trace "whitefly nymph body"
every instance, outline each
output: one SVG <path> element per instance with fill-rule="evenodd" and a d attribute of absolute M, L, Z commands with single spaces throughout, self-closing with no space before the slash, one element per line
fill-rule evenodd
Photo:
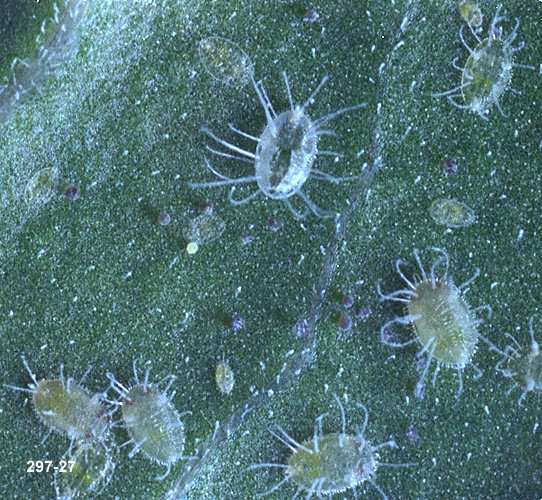
<path fill-rule="evenodd" d="M 123 419 L 134 446 L 129 457 L 140 451 L 148 458 L 166 466 L 168 470 L 156 480 L 161 480 L 168 476 L 172 465 L 183 458 L 184 443 L 185 441 L 184 426 L 181 420 L 181 416 L 170 401 L 175 393 L 168 397 L 167 392 L 176 377 L 172 375 L 168 376 L 169 382 L 164 390 L 159 389 L 160 382 L 156 384 L 149 382 L 150 367 L 146 370 L 144 382 L 140 382 L 137 374 L 136 361 L 134 361 L 134 372 L 135 384 L 128 389 L 117 381 L 111 373 L 106 374 L 111 382 L 111 387 L 122 396 L 120 403 Z"/>
<path fill-rule="evenodd" d="M 261 193 L 270 198 L 284 201 L 296 218 L 302 218 L 310 211 L 320 217 L 331 217 L 336 213 L 320 209 L 302 189 L 309 177 L 337 183 L 350 178 L 337 178 L 314 168 L 313 164 L 318 154 L 329 154 L 339 158 L 339 153 L 318 150 L 319 137 L 331 132 L 322 128 L 328 121 L 346 112 L 365 106 L 365 103 L 336 111 L 316 120 L 312 120 L 305 110 L 312 102 L 329 77 L 324 77 L 316 89 L 303 105 L 294 105 L 286 73 L 283 74 L 291 108 L 277 115 L 260 80 L 257 84 L 252 77 L 253 84 L 266 116 L 266 126 L 258 138 L 235 128 L 230 124 L 230 128 L 236 133 L 257 143 L 255 154 L 243 149 L 220 138 L 206 128 L 202 130 L 218 143 L 238 155 L 206 147 L 210 151 L 219 156 L 244 161 L 254 165 L 255 173 L 252 177 L 230 178 L 215 170 L 205 158 L 207 168 L 222 180 L 212 182 L 196 183 L 187 183 L 193 188 L 233 185 L 229 195 L 230 202 L 237 205 L 245 203 Z M 247 197 L 239 200 L 232 198 L 236 184 L 256 182 L 259 188 Z M 295 195 L 301 197 L 307 208 L 302 213 L 295 209 L 289 199 Z"/>
<path fill-rule="evenodd" d="M 536 315 L 530 318 L 529 324 L 531 339 L 531 344 L 527 346 L 521 346 L 517 340 L 511 335 L 506 335 L 514 342 L 514 346 L 508 345 L 503 352 L 493 346 L 503 357 L 496 367 L 505 377 L 509 378 L 513 381 L 513 385 L 508 392 L 508 394 L 516 388 L 520 388 L 522 393 L 518 401 L 518 405 L 522 406 L 522 402 L 529 392 L 542 392 L 542 354 L 539 343 L 535 340 L 533 326 Z"/>
<path fill-rule="evenodd" d="M 381 342 L 394 347 L 402 347 L 418 342 L 422 347 L 415 357 L 419 360 L 427 356 L 422 375 L 417 383 L 416 394 L 423 395 L 424 379 L 433 360 L 437 362 L 433 378 L 434 385 L 440 366 L 452 367 L 457 370 L 459 381 L 458 397 L 463 390 L 462 372 L 466 366 L 472 366 L 480 377 L 481 372 L 472 361 L 480 336 L 476 326 L 482 321 L 476 317 L 476 311 L 482 309 L 492 310 L 487 305 L 476 309 L 470 308 L 465 298 L 469 286 L 479 274 L 479 270 L 467 281 L 457 287 L 448 273 L 449 259 L 447 252 L 437 248 L 430 248 L 435 252 L 440 253 L 441 257 L 434 262 L 428 275 L 423 266 L 417 249 L 414 250 L 414 256 L 421 272 L 421 277 L 415 276 L 413 280 L 408 279 L 401 269 L 402 260 L 396 260 L 396 271 L 407 285 L 407 289 L 402 289 L 389 294 L 383 294 L 378 284 L 378 292 L 382 300 L 390 300 L 406 305 L 406 316 L 396 318 L 386 323 L 381 329 Z M 396 340 L 389 327 L 395 324 L 412 324 L 416 337 L 402 342 Z M 443 276 L 437 277 L 436 268 L 445 263 L 445 271 Z"/>
<path fill-rule="evenodd" d="M 510 85 L 513 67 L 521 67 L 534 69 L 530 66 L 520 65 L 513 63 L 514 52 L 525 46 L 523 42 L 514 47 L 512 45 L 517 35 L 520 20 L 516 19 L 516 24 L 512 32 L 504 39 L 502 35 L 502 29 L 496 25 L 505 18 L 499 16 L 500 6 L 490 26 L 488 38 L 481 40 L 475 32 L 471 29 L 473 35 L 478 43 L 474 49 L 470 48 L 463 35 L 463 25 L 460 30 L 459 34 L 462 42 L 469 52 L 469 56 L 463 69 L 456 64 L 456 58 L 453 62 L 454 67 L 462 72 L 462 78 L 461 85 L 445 92 L 433 94 L 434 97 L 446 96 L 451 103 L 458 108 L 470 110 L 486 120 L 491 106 L 496 105 L 503 116 L 506 116 L 499 104 L 499 98 Z M 462 96 L 463 104 L 456 101 L 458 96 Z"/>
<path fill-rule="evenodd" d="M 60 367 L 60 377 L 56 379 L 43 379 L 39 381 L 32 372 L 24 357 L 22 357 L 23 364 L 30 375 L 33 381 L 27 388 L 8 386 L 9 388 L 30 393 L 32 397 L 32 402 L 36 412 L 42 423 L 48 427 L 50 432 L 54 431 L 68 437 L 72 443 L 76 442 L 83 446 L 89 445 L 96 441 L 102 441 L 109 435 L 110 419 L 109 421 L 110 412 L 102 404 L 103 394 L 91 395 L 81 384 L 89 371 L 87 371 L 78 384 L 73 378 L 65 378 L 63 372 L 63 366 Z"/>
<path fill-rule="evenodd" d="M 299 443 L 278 426 L 278 432 L 269 431 L 292 451 L 286 464 L 267 463 L 254 465 L 248 469 L 265 468 L 284 468 L 285 475 L 284 479 L 267 491 L 257 496 L 263 497 L 278 489 L 286 482 L 292 482 L 298 488 L 294 498 L 304 493 L 306 500 L 314 496 L 322 499 L 324 494 L 331 498 L 334 494 L 353 489 L 354 498 L 358 499 L 356 488 L 367 481 L 379 492 L 384 500 L 388 498 L 376 482 L 376 471 L 379 465 L 406 466 L 411 464 L 384 464 L 378 461 L 378 450 L 384 447 L 397 447 L 396 442 L 390 441 L 375 446 L 365 438 L 365 432 L 368 421 L 368 411 L 361 403 L 357 403 L 358 407 L 364 411 L 365 417 L 361 430 L 357 429 L 355 434 L 347 434 L 344 408 L 338 397 L 333 395 L 341 411 L 342 431 L 323 434 L 322 421 L 327 414 L 322 415 L 316 419 L 313 436 Z"/>

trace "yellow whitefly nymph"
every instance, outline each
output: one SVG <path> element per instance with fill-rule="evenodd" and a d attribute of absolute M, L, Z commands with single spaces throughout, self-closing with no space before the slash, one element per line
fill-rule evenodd
<path fill-rule="evenodd" d="M 499 16 L 500 5 L 489 28 L 489 37 L 481 41 L 474 31 L 472 32 L 477 41 L 476 47 L 472 50 L 463 37 L 463 24 L 459 32 L 460 39 L 469 52 L 469 56 L 463 68 L 456 65 L 456 60 L 453 61 L 453 66 L 462 72 L 462 78 L 461 85 L 444 92 L 431 94 L 435 97 L 446 96 L 453 105 L 459 108 L 469 110 L 486 120 L 491 106 L 496 105 L 502 115 L 506 116 L 499 104 L 499 98 L 510 85 L 513 67 L 522 67 L 534 70 L 532 66 L 518 65 L 513 62 L 514 52 L 525 46 L 523 42 L 513 48 L 512 44 L 516 38 L 520 19 L 516 19 L 516 24 L 512 32 L 506 38 L 502 38 L 502 29 L 497 27 L 497 23 L 505 18 Z M 461 96 L 464 104 L 458 103 L 455 98 Z"/>
<path fill-rule="evenodd" d="M 110 412 L 102 404 L 103 394 L 91 395 L 81 384 L 90 369 L 85 374 L 78 384 L 71 378 L 64 378 L 63 368 L 61 364 L 59 379 L 43 379 L 38 381 L 23 356 L 23 364 L 34 382 L 27 388 L 8 386 L 9 388 L 30 393 L 32 397 L 32 403 L 39 418 L 50 430 L 66 435 L 72 442 L 76 441 L 82 444 L 103 440 L 109 434 L 110 422 Z"/>
<path fill-rule="evenodd" d="M 472 366 L 480 377 L 481 372 L 472 361 L 480 335 L 476 326 L 482 321 L 476 317 L 476 311 L 484 308 L 490 310 L 489 305 L 474 309 L 470 308 L 464 296 L 469 286 L 479 274 L 479 270 L 466 282 L 457 287 L 448 273 L 449 263 L 448 253 L 438 248 L 430 248 L 435 252 L 440 253 L 441 257 L 434 262 L 428 275 L 423 266 L 417 249 L 414 250 L 414 255 L 422 275 L 411 280 L 406 277 L 401 268 L 402 260 L 396 260 L 396 270 L 407 285 L 407 289 L 402 289 L 389 294 L 382 294 L 378 283 L 378 292 L 382 300 L 389 300 L 402 303 L 406 306 L 406 316 L 396 318 L 386 323 L 381 329 L 381 341 L 392 347 L 402 347 L 417 342 L 422 346 L 416 357 L 428 356 L 416 388 L 416 393 L 421 397 L 424 385 L 424 380 L 433 359 L 437 364 L 433 379 L 433 385 L 441 365 L 456 368 L 459 379 L 458 397 L 463 389 L 462 372 L 466 366 Z M 412 324 L 416 337 L 402 342 L 395 341 L 390 327 L 394 324 Z M 437 267 L 445 263 L 445 274 L 440 277 L 435 276 Z"/>
<path fill-rule="evenodd" d="M 357 403 L 358 408 L 362 409 L 365 415 L 363 427 L 354 434 L 347 434 L 344 408 L 338 397 L 334 393 L 334 397 L 340 409 L 342 428 L 340 432 L 324 433 L 322 429 L 322 420 L 328 414 L 324 414 L 317 418 L 313 436 L 299 443 L 278 426 L 278 432 L 270 431 L 272 435 L 290 448 L 291 452 L 286 465 L 270 463 L 258 464 L 249 467 L 250 470 L 260 468 L 282 468 L 285 473 L 284 479 L 264 493 L 258 495 L 258 498 L 265 496 L 278 489 L 286 482 L 291 482 L 298 488 L 294 498 L 303 493 L 306 500 L 314 496 L 321 498 L 324 494 L 330 497 L 334 494 L 352 489 L 357 499 L 356 487 L 368 481 L 381 495 L 384 500 L 388 498 L 376 482 L 376 469 L 382 465 L 403 467 L 413 464 L 386 464 L 378 461 L 376 451 L 384 447 L 397 447 L 395 441 L 389 441 L 375 446 L 365 438 L 365 432 L 368 421 L 368 411 L 361 403 Z"/>

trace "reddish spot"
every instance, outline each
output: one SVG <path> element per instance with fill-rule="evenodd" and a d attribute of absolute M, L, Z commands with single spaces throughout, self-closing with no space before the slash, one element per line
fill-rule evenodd
<path fill-rule="evenodd" d="M 272 218 L 271 217 L 268 221 L 267 226 L 268 224 L 268 229 L 272 231 L 278 231 L 283 225 L 284 224 L 280 221 L 276 219 Z"/>
<path fill-rule="evenodd" d="M 458 170 L 458 166 L 457 162 L 454 158 L 450 157 L 447 157 L 444 161 L 442 165 L 442 167 L 443 171 L 447 174 L 456 174 Z"/>
<path fill-rule="evenodd" d="M 201 213 L 208 214 L 212 214 L 213 210 L 213 206 L 212 202 L 207 202 L 201 205 L 200 204 L 199 210 Z"/>
<path fill-rule="evenodd" d="M 345 314 L 346 315 L 341 315 L 338 322 L 341 329 L 345 331 L 349 330 L 352 326 L 352 320 L 350 316 Z"/>
<path fill-rule="evenodd" d="M 353 297 L 352 297 L 348 295 L 342 299 L 342 303 L 345 308 L 349 308 L 353 306 L 354 301 Z"/>
<path fill-rule="evenodd" d="M 78 187 L 74 186 L 70 186 L 65 189 L 65 190 L 63 194 L 67 198 L 71 200 L 77 200 L 80 196 L 80 191 Z"/>
<path fill-rule="evenodd" d="M 304 20 L 312 23 L 316 21 L 319 18 L 319 14 L 314 10 L 310 9 L 306 12 Z"/>
<path fill-rule="evenodd" d="M 502 34 L 502 28 L 499 28 L 493 24 L 491 24 L 488 30 L 489 37 L 492 39 L 497 39 L 501 38 Z"/>
<path fill-rule="evenodd" d="M 413 359 L 414 364 L 417 369 L 421 370 L 427 366 L 428 360 L 423 354 L 416 354 Z"/>
<path fill-rule="evenodd" d="M 171 218 L 169 214 L 167 213 L 160 213 L 158 216 L 158 221 L 160 224 L 160 225 L 164 226 L 168 225 L 171 221 Z"/>
<path fill-rule="evenodd" d="M 411 443 L 412 443 L 416 442 L 419 438 L 419 434 L 417 432 L 413 427 L 409 427 L 406 432 L 406 434 Z"/>
<path fill-rule="evenodd" d="M 368 308 L 356 308 L 355 311 L 355 316 L 364 320 L 367 319 L 370 315 L 372 311 Z"/>
<path fill-rule="evenodd" d="M 382 333 L 382 337 L 385 342 L 391 342 L 395 338 L 395 334 L 391 329 L 387 328 L 385 328 Z"/>

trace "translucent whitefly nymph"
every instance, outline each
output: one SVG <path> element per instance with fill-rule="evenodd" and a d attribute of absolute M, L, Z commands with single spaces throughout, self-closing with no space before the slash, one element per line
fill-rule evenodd
<path fill-rule="evenodd" d="M 462 391 L 462 371 L 468 365 L 473 367 L 477 372 L 477 377 L 481 376 L 481 372 L 471 360 L 476 350 L 478 339 L 482 338 L 477 330 L 477 325 L 483 320 L 476 318 L 476 311 L 485 309 L 491 312 L 489 305 L 470 310 L 464 296 L 469 286 L 479 274 L 479 269 L 468 281 L 457 287 L 448 273 L 449 263 L 448 254 L 439 248 L 430 248 L 441 255 L 433 264 L 428 276 L 421 262 L 418 250 L 414 249 L 414 256 L 421 272 L 421 277 L 415 276 L 412 281 L 407 278 L 401 268 L 402 260 L 396 260 L 397 272 L 407 285 L 407 289 L 402 289 L 389 294 L 383 294 L 378 283 L 378 292 L 382 300 L 391 300 L 406 305 L 407 315 L 393 319 L 381 327 L 381 338 L 383 343 L 395 347 L 401 347 L 418 342 L 422 347 L 415 357 L 419 359 L 424 355 L 428 357 L 416 389 L 417 394 L 423 394 L 424 380 L 432 361 L 436 359 L 437 365 L 433 378 L 433 386 L 441 365 L 454 368 L 458 371 L 459 382 L 458 397 Z M 394 335 L 390 334 L 390 327 L 395 324 L 412 324 L 416 335 L 414 339 L 401 342 L 394 341 Z M 436 277 L 436 268 L 444 262 L 446 271 L 442 277 Z"/>
<path fill-rule="evenodd" d="M 244 137 L 257 142 L 255 154 L 243 149 L 220 138 L 206 128 L 202 130 L 218 143 L 238 155 L 206 147 L 209 151 L 221 157 L 230 158 L 254 164 L 255 175 L 232 179 L 214 169 L 205 157 L 205 162 L 208 169 L 221 179 L 213 182 L 195 183 L 187 183 L 190 187 L 195 188 L 234 185 L 229 194 L 230 201 L 236 205 L 242 204 L 252 199 L 260 193 L 272 199 L 284 200 L 295 217 L 300 218 L 306 216 L 309 210 L 319 217 L 331 217 L 336 213 L 320 209 L 302 190 L 305 183 L 310 177 L 336 183 L 352 178 L 337 178 L 312 167 L 317 154 L 328 154 L 338 157 L 342 155 L 328 151 L 318 151 L 318 141 L 321 135 L 330 134 L 331 131 L 321 128 L 330 120 L 344 113 L 365 106 L 365 103 L 339 110 L 313 121 L 305 111 L 329 78 L 325 76 L 316 89 L 303 105 L 294 105 L 286 73 L 283 72 L 284 79 L 291 108 L 277 115 L 260 80 L 257 84 L 252 77 L 252 82 L 265 113 L 267 124 L 259 137 L 252 136 L 235 128 L 230 124 L 230 129 Z M 258 190 L 243 199 L 235 200 L 233 196 L 235 185 L 253 182 L 258 183 Z M 298 194 L 306 204 L 307 210 L 300 212 L 294 208 L 289 198 Z"/>
<path fill-rule="evenodd" d="M 259 495 L 258 498 L 265 496 L 276 490 L 289 481 L 293 482 L 298 488 L 294 498 L 303 493 L 306 500 L 314 496 L 321 498 L 323 494 L 331 498 L 334 494 L 352 489 L 354 494 L 354 498 L 358 499 L 356 488 L 364 482 L 368 482 L 387 500 L 387 496 L 376 483 L 376 469 L 381 465 L 404 467 L 412 464 L 387 464 L 379 462 L 377 450 L 384 447 L 398 447 L 393 440 L 374 446 L 365 438 L 365 432 L 368 421 L 368 410 L 360 403 L 355 403 L 365 414 L 363 427 L 354 434 L 346 434 L 346 422 L 344 409 L 338 397 L 333 395 L 341 411 L 342 431 L 324 434 L 322 428 L 322 420 L 328 414 L 324 414 L 317 418 L 313 437 L 299 443 L 286 433 L 282 428 L 278 427 L 278 432 L 269 431 L 293 452 L 288 459 L 287 465 L 270 463 L 253 465 L 248 469 L 281 467 L 285 472 L 284 479 L 267 491 Z"/>
<path fill-rule="evenodd" d="M 542 391 L 542 353 L 540 349 L 539 343 L 535 340 L 533 326 L 536 315 L 530 318 L 529 325 L 531 338 L 531 342 L 530 346 L 521 346 L 513 336 L 509 334 L 506 335 L 514 342 L 515 346 L 506 346 L 505 350 L 501 351 L 495 347 L 492 348 L 499 352 L 503 357 L 496 367 L 505 377 L 511 378 L 514 384 L 508 392 L 508 394 L 514 389 L 519 387 L 523 391 L 518 401 L 518 405 L 522 405 L 523 400 L 529 392 Z"/>
<path fill-rule="evenodd" d="M 34 382 L 27 388 L 22 388 L 11 386 L 5 386 L 13 389 L 30 393 L 32 397 L 32 403 L 40 420 L 51 430 L 66 435 L 72 442 L 76 441 L 81 444 L 90 443 L 96 440 L 102 440 L 109 433 L 110 423 L 109 417 L 110 413 L 101 403 L 104 394 L 91 395 L 81 384 L 90 370 L 87 371 L 78 384 L 71 378 L 65 379 L 62 365 L 60 366 L 60 379 L 42 379 L 39 383 L 31 370 L 24 357 L 22 358 L 24 365 Z"/>
<path fill-rule="evenodd" d="M 439 198 L 432 202 L 429 209 L 429 213 L 433 220 L 438 224 L 456 228 L 469 226 L 475 222 L 476 218 L 474 211 L 465 204 L 453 199 Z"/>
<path fill-rule="evenodd" d="M 477 28 L 481 26 L 483 21 L 483 15 L 478 5 L 471 0 L 460 0 L 458 3 L 458 7 L 460 14 L 463 19 L 469 26 L 473 28 Z"/>
<path fill-rule="evenodd" d="M 48 167 L 40 170 L 34 174 L 27 184 L 24 191 L 23 198 L 26 203 L 33 206 L 41 206 L 49 202 L 56 192 L 59 185 L 59 169 L 52 167 Z"/>
<path fill-rule="evenodd" d="M 228 395 L 232 392 L 235 382 L 234 378 L 234 374 L 232 370 L 227 361 L 223 360 L 219 362 L 216 368 L 215 375 L 216 383 L 219 390 L 223 395 Z"/>
<path fill-rule="evenodd" d="M 230 40 L 225 38 L 212 36 L 201 40 L 198 44 L 198 50 L 202 63 L 209 73 L 215 78 L 227 84 L 242 87 L 249 83 L 253 77 L 254 70 L 253 65 L 248 55 L 236 44 Z"/>
<path fill-rule="evenodd" d="M 70 449 L 64 456 L 62 460 L 70 465 L 66 468 L 55 470 L 54 477 L 56 500 L 72 500 L 88 498 L 100 495 L 110 482 L 113 476 L 116 465 L 115 459 L 119 449 L 114 440 L 112 433 L 108 433 L 108 437 L 102 441 L 92 443 L 87 446 L 76 445 L 74 449 Z"/>
<path fill-rule="evenodd" d="M 168 397 L 167 392 L 175 379 L 175 375 L 170 375 L 157 384 L 148 383 L 150 367 L 147 368 L 144 381 L 140 382 L 137 375 L 136 360 L 133 365 L 135 383 L 130 389 L 126 388 L 115 379 L 113 374 L 109 373 L 107 375 L 111 382 L 111 388 L 120 394 L 123 419 L 134 447 L 130 453 L 130 458 L 140 450 L 146 457 L 168 467 L 166 471 L 162 476 L 157 477 L 157 480 L 162 480 L 169 475 L 171 466 L 183 457 L 184 444 L 185 440 L 184 427 L 179 414 L 171 402 L 175 392 Z M 158 386 L 167 379 L 170 379 L 165 389 L 161 391 Z"/>
<path fill-rule="evenodd" d="M 470 54 L 463 69 L 456 64 L 457 57 L 453 62 L 453 66 L 462 72 L 462 84 L 446 92 L 431 94 L 435 97 L 446 96 L 451 103 L 458 108 L 470 110 L 486 120 L 491 106 L 496 105 L 503 116 L 506 116 L 499 104 L 499 99 L 502 94 L 510 85 L 513 67 L 521 67 L 535 69 L 530 66 L 520 65 L 513 63 L 514 52 L 525 46 L 523 42 L 512 48 L 512 44 L 516 38 L 520 19 L 516 19 L 516 24 L 512 32 L 506 38 L 502 38 L 502 30 L 496 24 L 506 18 L 499 16 L 500 5 L 489 28 L 489 35 L 487 39 L 481 40 L 472 29 L 472 33 L 478 43 L 474 49 L 470 48 L 463 36 L 463 24 L 458 32 L 462 42 Z M 455 101 L 458 96 L 462 96 L 464 104 Z"/>

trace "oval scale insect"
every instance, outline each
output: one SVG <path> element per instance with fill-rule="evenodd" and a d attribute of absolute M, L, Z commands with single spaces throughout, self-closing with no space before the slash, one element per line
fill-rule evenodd
<path fill-rule="evenodd" d="M 471 0 L 460 0 L 458 3 L 458 9 L 463 20 L 472 28 L 476 28 L 482 25 L 483 20 L 483 16 L 480 8 Z"/>
<path fill-rule="evenodd" d="M 227 84 L 231 85 L 244 86 L 252 80 L 254 71 L 253 65 L 249 57 L 237 44 L 226 38 L 213 36 L 201 40 L 198 44 L 198 49 L 201 60 L 204 66 L 213 77 Z"/>
<path fill-rule="evenodd" d="M 433 378 L 433 386 L 441 365 L 457 368 L 459 380 L 458 398 L 462 391 L 462 371 L 468 364 L 477 371 L 477 378 L 483 373 L 471 362 L 480 336 L 476 326 L 483 320 L 476 318 L 476 311 L 486 309 L 491 313 L 489 306 L 471 309 L 465 299 L 464 295 L 470 285 L 479 274 L 479 270 L 466 282 L 457 287 L 448 275 L 449 258 L 446 252 L 438 248 L 430 248 L 434 251 L 440 253 L 441 257 L 434 262 L 428 276 L 421 262 L 418 249 L 414 249 L 414 255 L 422 276 L 411 281 L 405 275 L 401 269 L 402 260 L 397 260 L 396 269 L 402 279 L 407 284 L 407 288 L 388 294 L 383 294 L 378 283 L 378 290 L 381 300 L 389 300 L 405 304 L 407 311 L 407 316 L 396 318 L 386 323 L 381 329 L 382 342 L 393 347 L 401 347 L 418 342 L 423 347 L 416 355 L 416 359 L 426 354 L 428 359 L 416 388 L 416 393 L 420 393 L 424 385 L 424 380 L 433 359 L 438 363 Z M 416 338 L 403 342 L 394 342 L 389 335 L 389 327 L 394 324 L 412 324 Z M 436 277 L 436 267 L 445 262 L 445 274 L 441 277 Z"/>
<path fill-rule="evenodd" d="M 506 116 L 499 104 L 499 99 L 502 94 L 509 86 L 512 76 L 512 70 L 514 66 L 535 69 L 530 66 L 518 65 L 513 62 L 513 54 L 524 46 L 524 42 L 515 47 L 511 46 L 516 37 L 520 19 L 516 19 L 516 26 L 508 37 L 502 38 L 502 31 L 496 24 L 505 18 L 499 16 L 500 5 L 489 28 L 489 37 L 481 41 L 473 30 L 473 33 L 478 43 L 474 49 L 470 48 L 463 36 L 463 25 L 459 33 L 462 42 L 470 53 L 464 68 L 457 66 L 455 58 L 453 62 L 454 67 L 462 72 L 462 84 L 446 92 L 431 94 L 435 97 L 446 96 L 451 103 L 458 108 L 471 110 L 486 121 L 491 106 L 496 105 L 503 116 Z M 461 95 L 465 104 L 459 103 L 454 99 Z"/>
<path fill-rule="evenodd" d="M 313 164 L 317 154 L 329 154 L 339 158 L 341 154 L 328 151 L 318 151 L 317 145 L 320 136 L 331 132 L 321 128 L 330 120 L 344 113 L 366 106 L 366 103 L 338 110 L 314 121 L 306 114 L 306 109 L 327 81 L 328 77 L 324 77 L 316 89 L 303 105 L 294 105 L 286 73 L 283 72 L 284 79 L 290 104 L 290 109 L 279 114 L 275 111 L 260 80 L 257 84 L 252 77 L 252 82 L 265 113 L 267 123 L 260 137 L 255 137 L 239 130 L 230 125 L 230 129 L 236 133 L 257 143 L 256 152 L 247 151 L 218 137 L 208 129 L 203 128 L 204 132 L 219 144 L 238 155 L 217 150 L 207 147 L 209 151 L 219 156 L 252 163 L 255 169 L 255 175 L 232 179 L 215 170 L 205 157 L 206 167 L 221 180 L 212 182 L 196 183 L 188 182 L 190 188 L 213 187 L 227 185 L 233 185 L 229 195 L 230 201 L 236 205 L 245 203 L 261 193 L 270 198 L 284 201 L 296 219 L 305 217 L 309 211 L 320 217 L 332 217 L 335 213 L 320 209 L 301 189 L 310 177 L 336 183 L 353 178 L 337 178 L 314 168 Z M 237 200 L 233 198 L 235 184 L 256 182 L 259 189 L 243 199 Z M 294 208 L 288 198 L 298 194 L 307 206 L 305 212 L 300 212 Z"/>
<path fill-rule="evenodd" d="M 22 355 L 23 364 L 33 380 L 33 384 L 29 384 L 29 388 L 23 388 L 8 386 L 13 389 L 30 393 L 32 397 L 32 403 L 39 418 L 49 429 L 65 435 L 73 441 L 81 443 L 90 443 L 96 440 L 103 440 L 109 431 L 110 424 L 109 419 L 110 412 L 101 404 L 102 394 L 91 395 L 80 385 L 90 370 L 90 368 L 78 384 L 71 378 L 65 379 L 63 373 L 63 365 L 60 366 L 60 379 L 42 379 L 39 383 Z"/>
<path fill-rule="evenodd" d="M 368 421 L 368 411 L 362 404 L 357 403 L 358 407 L 364 411 L 365 417 L 362 429 L 355 434 L 347 434 L 344 408 L 338 397 L 334 394 L 335 399 L 340 409 L 342 428 L 341 432 L 323 434 L 322 421 L 326 413 L 317 418 L 313 437 L 299 443 L 278 426 L 278 433 L 270 431 L 272 435 L 289 447 L 292 453 L 288 459 L 287 465 L 269 463 L 253 465 L 248 469 L 275 467 L 284 469 L 285 473 L 284 479 L 258 497 L 263 497 L 278 489 L 284 482 L 292 481 L 298 488 L 294 499 L 302 492 L 306 492 L 306 500 L 314 496 L 320 498 L 324 495 L 332 495 L 352 488 L 357 499 L 356 488 L 367 481 L 381 494 L 384 500 L 388 498 L 376 482 L 376 471 L 379 465 L 408 466 L 413 464 L 383 464 L 378 461 L 375 452 L 384 447 L 398 447 L 393 440 L 374 446 L 365 438 L 365 432 Z"/>
<path fill-rule="evenodd" d="M 433 201 L 429 209 L 429 213 L 432 218 L 437 224 L 455 228 L 469 226 L 474 223 L 476 217 L 474 211 L 465 204 L 453 199 L 440 198 Z"/>
<path fill-rule="evenodd" d="M 534 337 L 533 323 L 536 315 L 530 318 L 529 325 L 531 338 L 531 342 L 530 346 L 521 346 L 513 336 L 509 334 L 506 335 L 515 343 L 515 347 L 509 345 L 502 351 L 493 346 L 493 349 L 499 352 L 503 357 L 496 367 L 505 377 L 511 378 L 514 384 L 508 392 L 509 395 L 517 386 L 523 390 L 517 404 L 521 406 L 523 400 L 529 392 L 538 392 L 542 391 L 542 355 L 539 344 Z"/>
<path fill-rule="evenodd" d="M 57 190 L 59 183 L 59 169 L 52 167 L 48 168 L 44 168 L 35 173 L 26 185 L 23 196 L 24 201 L 29 205 L 38 206 L 44 205 L 51 200 Z"/>
<path fill-rule="evenodd" d="M 227 361 L 223 360 L 219 362 L 216 368 L 215 375 L 216 383 L 219 390 L 223 395 L 228 395 L 232 392 L 235 382 L 234 378 L 234 374 L 232 370 Z"/>
<path fill-rule="evenodd" d="M 175 393 L 168 396 L 166 394 L 176 377 L 172 375 L 168 376 L 169 382 L 164 391 L 159 391 L 159 384 L 148 383 L 150 367 L 147 368 L 144 381 L 140 382 L 137 375 L 136 360 L 134 360 L 133 367 L 135 384 L 129 389 L 120 384 L 111 373 L 106 374 L 111 383 L 111 388 L 120 394 L 123 419 L 131 438 L 130 442 L 134 442 L 134 447 L 130 453 L 130 458 L 140 451 L 148 458 L 166 466 L 168 470 L 161 476 L 157 477 L 157 480 L 162 480 L 168 476 L 172 465 L 183 458 L 184 443 L 185 441 L 184 426 L 181 420 L 181 416 L 170 401 Z"/>

